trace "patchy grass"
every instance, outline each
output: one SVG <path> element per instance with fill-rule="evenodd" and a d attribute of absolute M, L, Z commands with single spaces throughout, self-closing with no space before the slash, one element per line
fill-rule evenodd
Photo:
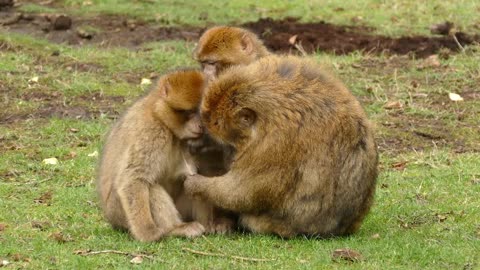
<path fill-rule="evenodd" d="M 106 0 L 85 1 L 81 0 L 67 0 L 65 1 L 57 1 L 57 5 L 50 6 L 29 3 L 21 7 L 26 11 L 55 12 L 66 10 L 77 14 L 90 16 L 99 14 L 116 15 L 123 15 L 150 21 L 154 21 L 163 25 L 196 25 L 205 26 L 213 24 L 228 24 L 255 20 L 267 17 L 273 18 L 300 17 L 304 21 L 317 21 L 322 20 L 337 24 L 356 24 L 372 26 L 376 28 L 377 33 L 392 35 L 408 34 L 412 33 L 423 34 L 429 33 L 429 26 L 447 20 L 455 22 L 462 30 L 473 31 L 478 31 L 480 26 L 480 20 L 477 15 L 480 10 L 480 3 L 474 0 L 413 2 L 408 0 L 394 1 L 379 1 L 375 0 L 357 1 L 352 0 L 348 1 L 329 0 L 325 1 L 306 1 L 302 0 L 280 1 L 270 0 L 261 2 L 250 0 L 219 2 L 214 0 L 192 1 L 183 0 L 177 1 L 154 0 L 150 1 Z"/>
<path fill-rule="evenodd" d="M 275 237 L 245 234 L 214 236 L 190 240 L 172 238 L 156 243 L 138 243 L 124 233 L 112 230 L 103 219 L 96 203 L 94 188 L 95 170 L 98 159 L 94 153 L 100 151 L 104 135 L 117 116 L 147 88 L 140 85 L 141 78 L 154 78 L 168 69 L 195 64 L 190 58 L 193 42 L 169 41 L 146 44 L 138 49 L 58 45 L 24 35 L 0 32 L 0 203 L 0 259 L 10 263 L 6 268 L 42 269 L 47 268 L 131 268 L 132 257 L 114 254 L 83 256 L 74 253 L 80 250 L 115 250 L 153 255 L 153 260 L 145 258 L 138 268 L 291 269 L 331 269 L 475 269 L 480 267 L 480 175 L 478 168 L 480 161 L 480 93 L 479 48 L 472 47 L 462 54 L 444 54 L 439 59 L 439 64 L 427 65 L 423 59 L 385 55 L 375 56 L 356 53 L 343 56 L 319 54 L 313 56 L 341 77 L 363 104 L 377 128 L 378 143 L 381 151 L 381 173 L 373 209 L 359 232 L 351 237 L 324 240 L 302 239 L 283 240 Z M 260 16 L 278 17 L 305 13 L 304 20 L 313 20 L 319 15 L 333 22 L 349 22 L 352 17 L 359 16 L 369 25 L 385 25 L 385 33 L 422 31 L 424 25 L 449 18 L 467 27 L 475 21 L 472 14 L 479 7 L 476 1 L 457 1 L 456 5 L 434 0 L 426 4 L 403 1 L 388 4 L 375 1 L 352 2 L 326 1 L 321 5 L 313 1 L 292 1 L 274 6 L 274 2 L 262 2 L 261 8 L 269 7 L 265 14 L 258 13 L 259 5 L 245 1 L 226 4 L 240 9 L 212 9 L 209 1 L 163 3 L 169 17 L 178 17 L 180 23 L 207 24 L 196 19 L 203 10 L 209 10 L 208 22 L 222 22 L 254 19 Z M 65 10 L 83 15 L 89 12 L 115 13 L 154 20 L 156 11 L 150 1 L 93 1 L 92 5 L 82 6 L 83 1 L 67 1 L 64 9 L 57 0 L 48 10 L 33 10 L 36 5 L 22 6 L 36 12 Z M 351 248 L 362 253 L 364 260 L 354 263 L 332 261 L 331 254 L 337 248 Z M 274 259 L 268 262 L 239 261 L 229 257 L 200 256 L 181 250 L 184 248 L 239 256 Z M 459 93 L 466 100 L 454 103 L 448 97 L 449 92 Z M 55 156 L 60 162 L 56 165 L 44 165 L 41 160 Z M 390 22 L 390 17 L 395 11 L 400 21 Z M 391 102 L 397 103 L 388 110 L 384 107 Z M 346 7 L 344 11 L 331 12 L 341 6 Z M 416 23 L 406 24 L 413 17 Z"/>

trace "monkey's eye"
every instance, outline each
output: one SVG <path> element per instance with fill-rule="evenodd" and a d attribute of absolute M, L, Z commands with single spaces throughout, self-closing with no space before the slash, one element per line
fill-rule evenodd
<path fill-rule="evenodd" d="M 188 118 L 192 118 L 196 113 L 198 111 L 194 110 L 186 110 L 178 109 L 174 109 L 175 113 L 183 116 Z"/>

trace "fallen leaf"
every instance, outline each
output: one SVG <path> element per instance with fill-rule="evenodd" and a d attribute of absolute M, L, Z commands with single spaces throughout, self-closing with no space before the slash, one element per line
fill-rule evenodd
<path fill-rule="evenodd" d="M 73 133 L 75 133 L 79 132 L 79 129 L 74 128 L 70 128 L 69 131 Z"/>
<path fill-rule="evenodd" d="M 439 59 L 438 55 L 430 55 L 430 56 L 423 60 L 423 61 L 419 66 L 420 69 L 431 68 L 437 67 L 441 66 L 441 63 Z"/>
<path fill-rule="evenodd" d="M 459 94 L 453 93 L 449 93 L 448 95 L 450 100 L 455 101 L 462 101 L 464 100 L 463 97 L 462 98 Z"/>
<path fill-rule="evenodd" d="M 27 83 L 38 83 L 39 79 L 39 77 L 37 76 L 33 77 L 27 81 L 29 82 Z"/>
<path fill-rule="evenodd" d="M 152 81 L 150 79 L 146 78 L 142 78 L 141 81 L 141 83 L 139 84 L 144 85 L 148 85 L 152 84 Z"/>
<path fill-rule="evenodd" d="M 42 162 L 45 164 L 50 165 L 54 165 L 58 164 L 58 159 L 54 157 L 50 158 L 48 158 L 43 160 Z"/>
<path fill-rule="evenodd" d="M 44 230 L 52 226 L 52 224 L 50 222 L 46 221 L 35 221 L 35 220 L 31 222 L 32 229 L 33 228 L 43 230 Z"/>
<path fill-rule="evenodd" d="M 51 201 L 52 197 L 52 193 L 53 192 L 49 191 L 43 194 L 38 198 L 34 199 L 35 204 L 36 203 L 43 204 L 47 203 L 47 204 Z"/>
<path fill-rule="evenodd" d="M 370 237 L 373 239 L 379 239 L 380 237 L 381 236 L 377 233 L 375 234 L 374 234 Z"/>
<path fill-rule="evenodd" d="M 353 262 L 356 262 L 362 259 L 362 255 L 358 252 L 354 250 L 346 248 L 342 249 L 337 249 L 333 252 L 332 257 L 333 261 L 342 260 Z"/>
<path fill-rule="evenodd" d="M 391 166 L 391 168 L 401 171 L 403 171 L 405 169 L 407 162 L 408 161 L 402 161 L 400 162 L 392 163 Z"/>
<path fill-rule="evenodd" d="M 290 37 L 288 41 L 289 43 L 289 44 L 293 45 L 297 42 L 296 41 L 298 35 L 294 35 Z"/>
<path fill-rule="evenodd" d="M 52 233 L 49 237 L 60 243 L 63 243 L 73 241 L 73 240 L 70 235 L 65 235 L 61 232 L 54 232 L 56 233 Z"/>
<path fill-rule="evenodd" d="M 438 214 L 436 216 L 439 222 L 444 222 L 447 218 L 447 216 L 446 215 Z"/>
<path fill-rule="evenodd" d="M 391 102 L 387 102 L 383 107 L 385 109 L 389 109 L 387 110 L 394 109 L 400 109 L 404 106 L 403 105 L 400 101 L 389 101 Z"/>
<path fill-rule="evenodd" d="M 6 260 L 1 260 L 0 263 L 0 267 L 6 266 L 10 264 L 10 262 Z"/>
<path fill-rule="evenodd" d="M 7 226 L 6 224 L 0 223 L 0 232 L 4 231 Z"/>
<path fill-rule="evenodd" d="M 89 154 L 88 153 L 88 157 L 97 157 L 98 155 L 98 151 L 95 150 L 95 151 Z"/>
<path fill-rule="evenodd" d="M 77 153 L 73 151 L 69 152 L 68 156 L 71 158 L 75 158 L 77 155 Z"/>
<path fill-rule="evenodd" d="M 143 257 L 141 256 L 138 256 L 134 257 L 131 261 L 130 259 L 130 263 L 137 264 L 141 264 L 143 261 Z"/>

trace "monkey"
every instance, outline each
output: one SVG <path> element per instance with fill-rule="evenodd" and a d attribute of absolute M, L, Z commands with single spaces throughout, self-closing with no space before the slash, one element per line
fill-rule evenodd
<path fill-rule="evenodd" d="M 218 26 L 209 29 L 201 36 L 193 54 L 194 59 L 200 63 L 208 81 L 214 80 L 221 72 L 231 66 L 244 64 L 248 64 L 264 56 L 270 55 L 270 53 L 259 38 L 253 33 L 245 29 L 236 27 Z M 236 150 L 232 146 L 226 145 L 220 145 L 206 133 L 201 138 L 188 140 L 189 146 L 189 151 L 193 155 L 198 166 L 198 174 L 205 176 L 219 176 L 225 174 L 228 170 Z M 224 220 L 228 224 L 237 217 L 231 212 L 221 212 L 214 215 L 228 217 Z"/>
<path fill-rule="evenodd" d="M 205 74 L 208 80 L 213 80 L 228 67 L 236 65 L 245 65 L 271 54 L 260 39 L 252 32 L 242 28 L 225 26 L 217 26 L 209 29 L 202 34 L 193 53 L 193 58 L 200 63 Z"/>
<path fill-rule="evenodd" d="M 210 135 L 219 142 L 233 146 L 236 152 L 229 171 L 224 176 L 208 177 L 198 175 L 188 176 L 184 183 L 186 193 L 240 214 L 239 225 L 254 233 L 275 234 L 283 238 L 289 238 L 301 235 L 315 237 L 329 237 L 347 235 L 357 232 L 372 205 L 378 171 L 378 155 L 372 127 L 361 105 L 341 81 L 328 73 L 312 60 L 295 56 L 281 56 L 271 55 L 260 59 L 249 65 L 231 67 L 206 87 L 200 108 L 201 120 Z"/>
<path fill-rule="evenodd" d="M 196 218 L 212 219 L 211 212 L 213 208 L 207 204 L 184 197 L 183 182 L 186 174 L 196 174 L 196 168 L 191 155 L 189 155 L 187 140 L 201 137 L 204 131 L 197 112 L 205 82 L 202 71 L 186 69 L 173 72 L 162 76 L 148 94 L 133 104 L 112 128 L 107 137 L 100 164 L 97 188 L 105 218 L 114 228 L 128 230 L 137 241 L 156 241 L 165 236 L 175 236 L 194 237 L 202 235 L 209 220 L 195 221 Z M 184 213 L 184 218 L 178 210 L 177 206 L 189 209 L 189 214 Z"/>

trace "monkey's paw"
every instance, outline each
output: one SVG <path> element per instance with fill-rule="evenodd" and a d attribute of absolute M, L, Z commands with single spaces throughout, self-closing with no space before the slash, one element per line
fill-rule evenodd
<path fill-rule="evenodd" d="M 205 181 L 203 176 L 197 175 L 190 175 L 192 176 L 187 176 L 187 177 L 184 183 L 184 188 L 186 193 L 192 196 L 199 196 L 202 190 L 203 182 Z"/>
<path fill-rule="evenodd" d="M 173 235 L 183 237 L 191 238 L 198 237 L 204 234 L 205 233 L 205 229 L 203 225 L 202 225 L 198 222 L 188 222 L 190 223 L 185 223 L 177 227 L 170 232 L 170 235 Z"/>
<path fill-rule="evenodd" d="M 235 221 L 229 218 L 223 217 L 219 218 L 217 218 L 212 221 L 206 228 L 206 233 L 211 234 L 225 234 L 233 232 L 235 225 Z"/>

